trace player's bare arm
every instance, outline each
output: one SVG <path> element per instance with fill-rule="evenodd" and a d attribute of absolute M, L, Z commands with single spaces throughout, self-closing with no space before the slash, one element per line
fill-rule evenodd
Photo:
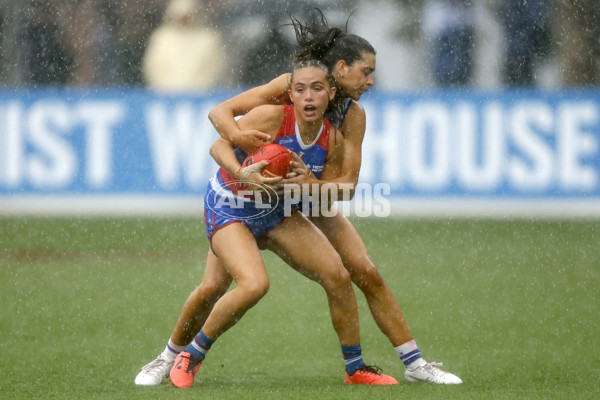
<path fill-rule="evenodd" d="M 264 160 L 255 164 L 250 165 L 246 167 L 242 167 L 238 161 L 233 150 L 234 149 L 231 143 L 219 137 L 211 146 L 210 151 L 211 155 L 218 165 L 239 180 L 244 182 L 253 183 L 249 186 L 254 187 L 254 183 L 260 182 L 260 184 L 273 184 L 281 179 L 280 177 L 268 178 L 261 175 L 262 170 L 268 165 L 268 162 Z M 259 184 L 257 188 L 262 187 Z"/>
<path fill-rule="evenodd" d="M 330 131 L 329 140 L 329 151 L 325 162 L 321 179 L 317 179 L 308 168 L 297 154 L 292 153 L 292 164 L 291 169 L 292 173 L 281 183 L 299 184 L 297 185 L 308 184 L 310 192 L 314 190 L 321 190 L 325 184 L 333 184 L 338 186 L 338 197 L 342 195 L 347 186 L 344 182 L 337 182 L 333 179 L 327 179 L 327 177 L 338 177 L 341 172 L 344 154 L 344 138 L 340 131 L 339 131 L 332 126 Z"/>
<path fill-rule="evenodd" d="M 329 148 L 333 150 L 328 153 L 321 177 L 321 181 L 324 182 L 335 183 L 332 178 L 341 176 L 344 157 L 345 139 L 341 132 L 332 126 L 329 139 Z M 332 179 L 328 179 L 330 176 Z"/>
<path fill-rule="evenodd" d="M 265 144 L 270 142 L 270 135 L 266 132 L 254 128 L 248 129 L 241 128 L 235 120 L 235 117 L 246 114 L 258 106 L 268 104 L 285 104 L 289 103 L 289 97 L 287 92 L 289 85 L 290 74 L 288 73 L 280 76 L 263 85 L 248 90 L 218 105 L 211 110 L 208 115 L 211 122 L 217 131 L 224 139 L 228 140 L 245 151 L 250 152 Z"/>
<path fill-rule="evenodd" d="M 350 191 L 351 199 L 354 194 L 354 189 L 358 181 L 360 171 L 362 154 L 362 143 L 364 138 L 366 126 L 366 115 L 362 106 L 353 100 L 347 115 L 342 128 L 342 133 L 344 138 L 342 167 L 339 175 L 335 175 L 323 172 L 322 180 L 327 180 L 333 183 L 350 184 L 352 188 Z"/>
<path fill-rule="evenodd" d="M 335 142 L 331 148 L 335 148 L 337 162 L 331 165 L 339 165 L 339 167 L 324 168 L 324 170 L 320 180 L 312 183 L 320 182 L 321 184 L 330 183 L 337 184 L 341 190 L 350 188 L 350 200 L 354 194 L 354 189 L 358 181 L 361 163 L 361 149 L 366 127 L 366 117 L 365 112 L 361 105 L 355 101 L 353 101 L 342 128 L 342 134 L 337 130 Z M 296 165 L 294 173 L 308 175 L 308 170 L 302 173 L 302 166 Z"/>
<path fill-rule="evenodd" d="M 284 118 L 284 112 L 283 107 L 278 105 L 264 104 L 251 109 L 241 118 L 237 122 L 240 129 L 244 131 L 249 131 L 253 130 L 262 132 L 268 135 L 270 138 L 260 145 L 268 144 L 273 142 Z"/>
<path fill-rule="evenodd" d="M 240 165 L 233 151 L 233 145 L 227 141 L 222 138 L 218 138 L 211 146 L 209 151 L 211 156 L 219 166 L 234 176 L 240 166 Z"/>
<path fill-rule="evenodd" d="M 272 184 L 282 179 L 280 178 L 268 178 L 261 175 L 260 172 L 267 164 L 266 162 L 261 162 L 245 168 L 242 168 L 233 151 L 234 145 L 230 142 L 222 138 L 218 138 L 213 144 L 210 149 L 210 153 L 217 164 L 238 179 L 243 181 L 252 180 L 257 181 L 263 184 Z M 245 129 L 258 129 L 269 134 L 273 139 L 283 119 L 283 110 L 281 106 L 268 105 L 264 105 L 253 109 L 247 114 L 239 120 L 239 125 Z M 272 138 L 269 143 L 273 140 Z"/>

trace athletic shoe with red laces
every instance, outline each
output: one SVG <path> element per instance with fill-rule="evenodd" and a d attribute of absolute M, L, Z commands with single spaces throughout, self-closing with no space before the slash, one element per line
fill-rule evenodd
<path fill-rule="evenodd" d="M 382 374 L 381 369 L 375 366 L 364 365 L 351 376 L 346 372 L 345 379 L 345 384 L 356 384 L 379 385 L 394 385 L 399 384 L 397 380 L 390 376 Z"/>
<path fill-rule="evenodd" d="M 187 388 L 192 386 L 196 372 L 197 372 L 201 365 L 201 361 L 186 351 L 181 351 L 175 359 L 174 365 L 170 372 L 170 379 L 174 386 L 181 388 Z"/>

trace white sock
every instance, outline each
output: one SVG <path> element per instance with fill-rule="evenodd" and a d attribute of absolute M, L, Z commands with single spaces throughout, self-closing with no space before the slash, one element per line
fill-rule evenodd
<path fill-rule="evenodd" d="M 427 363 L 423 359 L 415 340 L 412 340 L 394 348 L 395 350 L 408 371 L 412 371 Z"/>
<path fill-rule="evenodd" d="M 173 343 L 171 339 L 169 339 L 168 343 L 163 352 L 162 355 L 167 358 L 172 360 L 175 359 L 178 354 L 186 348 L 186 346 L 180 346 Z"/>

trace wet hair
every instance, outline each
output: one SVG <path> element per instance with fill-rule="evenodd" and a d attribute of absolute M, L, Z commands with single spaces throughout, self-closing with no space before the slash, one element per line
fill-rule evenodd
<path fill-rule="evenodd" d="M 376 55 L 374 47 L 364 38 L 347 32 L 347 22 L 345 28 L 330 27 L 321 10 L 317 8 L 315 17 L 311 23 L 304 23 L 297 19 L 291 19 L 299 49 L 293 56 L 294 63 L 309 60 L 319 60 L 329 69 L 329 73 L 332 74 L 337 63 L 341 60 L 345 61 L 347 65 L 351 66 L 357 61 L 362 59 L 365 53 Z M 337 93 L 329 105 L 327 112 L 341 125 L 346 112 L 346 105 L 344 91 L 333 78 Z"/>
<path fill-rule="evenodd" d="M 328 84 L 332 87 L 334 86 L 334 81 L 331 76 L 329 68 L 325 64 L 320 61 L 316 60 L 301 60 L 303 61 L 298 61 L 294 63 L 291 74 L 289 82 L 290 86 L 294 79 L 295 72 L 299 70 L 304 68 L 313 67 L 321 69 L 325 73 Z"/>
<path fill-rule="evenodd" d="M 343 60 L 349 65 L 363 58 L 363 53 L 372 54 L 377 54 L 372 45 L 365 39 L 357 35 L 348 33 L 346 27 L 343 29 L 329 26 L 327 21 L 321 10 L 316 9 L 316 16 L 311 24 L 302 22 L 297 19 L 291 18 L 297 42 L 300 48 L 294 55 L 294 61 L 311 60 L 318 60 L 324 63 L 329 69 L 332 72 L 338 61 Z"/>

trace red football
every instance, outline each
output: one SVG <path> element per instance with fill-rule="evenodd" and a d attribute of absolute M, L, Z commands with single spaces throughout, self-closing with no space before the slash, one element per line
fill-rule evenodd
<path fill-rule="evenodd" d="M 242 165 L 244 167 L 265 160 L 269 161 L 269 165 L 262 171 L 262 175 L 266 177 L 285 177 L 289 172 L 291 159 L 291 155 L 288 149 L 278 144 L 268 144 L 261 147 L 247 157 Z"/>

